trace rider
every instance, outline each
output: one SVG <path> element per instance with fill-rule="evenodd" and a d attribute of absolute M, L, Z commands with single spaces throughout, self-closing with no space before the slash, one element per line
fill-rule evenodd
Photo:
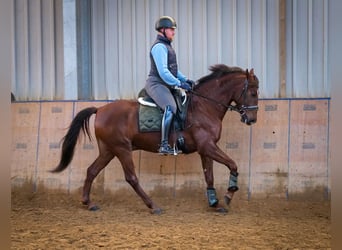
<path fill-rule="evenodd" d="M 170 146 L 168 142 L 168 137 L 173 117 L 176 113 L 177 109 L 177 105 L 171 92 L 171 89 L 178 87 L 189 91 L 195 83 L 191 80 L 187 79 L 178 69 L 177 63 L 176 54 L 171 45 L 175 34 L 176 24 L 175 20 L 171 17 L 167 16 L 162 16 L 156 21 L 155 28 L 158 33 L 156 39 L 151 48 L 150 53 L 151 68 L 147 79 L 145 88 L 147 93 L 164 112 L 162 121 L 161 136 L 161 143 L 158 152 L 162 154 L 174 154 L 174 150 Z"/>

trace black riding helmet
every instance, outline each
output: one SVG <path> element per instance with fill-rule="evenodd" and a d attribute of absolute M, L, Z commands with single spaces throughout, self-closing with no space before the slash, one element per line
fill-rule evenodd
<path fill-rule="evenodd" d="M 155 25 L 155 29 L 158 31 L 160 31 L 160 29 L 165 28 L 171 28 L 175 29 L 177 26 L 176 22 L 172 17 L 168 16 L 163 16 L 161 17 L 160 17 L 157 21 Z"/>

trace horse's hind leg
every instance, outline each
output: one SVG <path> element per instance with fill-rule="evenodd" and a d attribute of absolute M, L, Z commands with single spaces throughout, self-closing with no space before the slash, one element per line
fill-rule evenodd
<path fill-rule="evenodd" d="M 117 155 L 122 165 L 124 172 L 125 176 L 125 180 L 130 184 L 135 191 L 141 198 L 148 208 L 150 208 L 152 214 L 161 214 L 162 210 L 157 206 L 145 192 L 140 185 L 134 169 L 134 163 L 132 157 L 132 152 L 127 150 L 128 151 L 124 150 L 120 155 L 121 156 Z"/>
<path fill-rule="evenodd" d="M 91 203 L 90 198 L 90 193 L 92 184 L 95 178 L 101 171 L 114 157 L 115 156 L 111 153 L 107 152 L 100 152 L 100 153 L 96 160 L 88 167 L 87 171 L 87 175 L 84 184 L 83 188 L 82 203 L 85 205 L 87 205 L 89 210 L 97 210 L 98 208 L 96 205 Z"/>

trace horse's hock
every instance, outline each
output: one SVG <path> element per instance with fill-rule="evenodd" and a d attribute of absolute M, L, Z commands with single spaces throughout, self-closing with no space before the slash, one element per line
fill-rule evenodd
<path fill-rule="evenodd" d="M 220 147 L 232 157 L 239 166 L 239 196 L 247 198 L 260 197 L 300 197 L 330 199 L 329 132 L 329 99 L 283 99 L 281 100 L 259 100 L 258 122 L 252 126 L 246 126 L 240 122 L 239 114 L 229 111 L 224 119 L 221 139 L 219 143 Z M 98 153 L 96 140 L 90 141 L 84 137 L 76 148 L 75 155 L 70 167 L 58 175 L 48 172 L 58 165 L 61 149 L 60 141 L 66 132 L 70 122 L 76 113 L 86 107 L 93 106 L 103 106 L 107 102 L 15 102 L 11 104 L 12 114 L 12 153 L 11 176 L 12 186 L 19 188 L 30 182 L 32 189 L 43 188 L 74 192 L 80 189 L 83 185 L 87 167 L 93 162 Z M 166 156 L 136 150 L 133 155 L 137 173 L 141 184 L 147 192 L 169 192 L 175 195 L 198 189 L 203 190 L 200 194 L 205 195 L 205 184 L 200 159 L 197 153 L 188 155 Z M 114 159 L 95 180 L 94 189 L 112 192 L 131 188 L 125 181 L 123 172 L 118 160 Z M 226 189 L 229 176 L 229 172 L 226 167 L 214 162 L 215 185 L 218 190 Z M 90 127 L 93 138 L 95 138 L 93 128 L 94 116 L 90 121 Z"/>

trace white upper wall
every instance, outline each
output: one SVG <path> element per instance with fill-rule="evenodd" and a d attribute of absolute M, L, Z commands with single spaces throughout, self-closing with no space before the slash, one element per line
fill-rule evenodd
<path fill-rule="evenodd" d="M 86 62 L 90 68 L 91 93 L 89 99 L 93 98 L 97 100 L 123 98 L 134 98 L 145 83 L 150 66 L 149 50 L 156 36 L 154 28 L 155 22 L 161 15 L 170 15 L 176 19 L 178 26 L 173 44 L 176 51 L 180 70 L 190 78 L 195 80 L 209 73 L 208 66 L 219 63 L 246 68 L 253 68 L 260 81 L 260 98 L 299 97 L 329 97 L 330 93 L 328 56 L 328 42 L 331 37 L 328 20 L 330 3 L 326 0 L 174 0 L 89 0 L 91 29 L 90 33 L 91 45 L 90 61 Z M 77 57 L 77 25 L 75 25 L 77 18 L 76 0 L 15 0 L 13 5 L 14 21 L 14 81 L 12 91 L 18 100 L 38 100 L 77 99 L 78 91 L 83 84 L 77 75 L 78 64 Z M 281 28 L 281 18 L 284 14 L 286 28 Z M 286 37 L 285 41 L 281 41 L 279 37 Z M 283 78 L 280 72 L 285 72 Z M 281 7 L 284 2 L 286 7 Z"/>

